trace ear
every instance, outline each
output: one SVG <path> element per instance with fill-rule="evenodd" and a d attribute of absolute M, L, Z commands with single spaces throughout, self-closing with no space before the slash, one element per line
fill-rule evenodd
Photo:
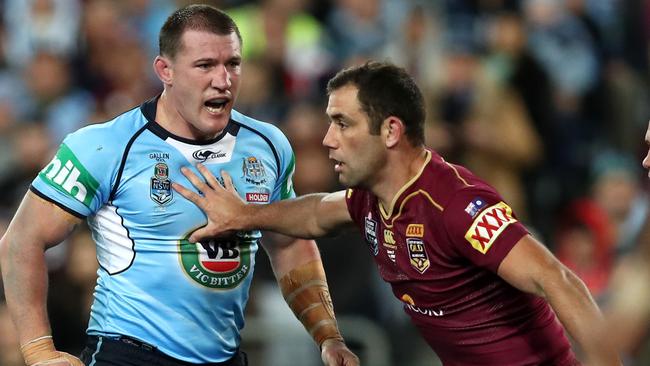
<path fill-rule="evenodd" d="M 154 71 L 160 80 L 166 85 L 172 84 L 173 76 L 173 71 L 171 67 L 171 63 L 169 59 L 165 57 L 161 56 L 157 56 L 154 60 L 153 65 Z"/>
<path fill-rule="evenodd" d="M 384 136 L 386 147 L 391 148 L 397 145 L 401 140 L 404 136 L 405 132 L 405 126 L 403 122 L 398 118 L 394 116 L 390 116 L 384 120 L 382 126 L 382 132 Z"/>

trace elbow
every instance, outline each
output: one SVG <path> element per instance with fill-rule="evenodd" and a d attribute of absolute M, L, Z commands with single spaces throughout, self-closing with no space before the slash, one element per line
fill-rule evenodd
<path fill-rule="evenodd" d="M 545 275 L 541 277 L 544 280 L 537 282 L 538 291 L 538 295 L 547 299 L 557 291 L 564 292 L 568 291 L 572 292 L 577 289 L 578 291 L 586 294 L 588 291 L 583 281 L 568 268 L 560 262 L 554 263 L 545 270 Z"/>

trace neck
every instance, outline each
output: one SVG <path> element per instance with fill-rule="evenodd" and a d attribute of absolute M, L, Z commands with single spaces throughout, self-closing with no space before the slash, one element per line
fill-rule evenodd
<path fill-rule="evenodd" d="M 397 195 L 404 186 L 420 172 L 427 157 L 427 152 L 424 146 L 417 146 L 404 151 L 400 151 L 393 154 L 388 154 L 387 162 L 381 172 L 378 174 L 381 178 L 377 184 L 370 188 L 370 191 L 377 196 L 381 205 L 390 213 L 392 210 L 392 206 Z"/>
<path fill-rule="evenodd" d="M 195 128 L 181 116 L 170 98 L 164 90 L 158 101 L 156 108 L 156 115 L 155 122 L 157 123 L 167 131 L 174 135 L 191 140 L 196 140 L 198 141 L 211 139 L 217 136 L 220 132 L 213 135 L 205 135 L 199 130 Z"/>

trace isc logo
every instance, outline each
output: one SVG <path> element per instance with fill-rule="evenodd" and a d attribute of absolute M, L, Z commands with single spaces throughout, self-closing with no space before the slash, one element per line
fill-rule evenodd
<path fill-rule="evenodd" d="M 58 190 L 65 192 L 87 206 L 89 206 L 92 199 L 99 184 L 87 171 L 77 159 L 67 146 L 62 145 L 56 157 L 41 171 L 40 175 L 45 181 Z"/>

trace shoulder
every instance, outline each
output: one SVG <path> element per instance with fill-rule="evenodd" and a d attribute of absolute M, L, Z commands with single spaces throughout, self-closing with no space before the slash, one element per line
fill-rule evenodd
<path fill-rule="evenodd" d="M 477 196 L 485 195 L 489 196 L 498 195 L 494 188 L 476 176 L 463 166 L 447 162 L 446 160 L 434 152 L 432 152 L 432 156 L 423 173 L 421 178 L 418 182 L 418 188 L 426 192 L 445 209 L 454 204 L 453 202 L 470 200 Z"/>
<path fill-rule="evenodd" d="M 67 135 L 63 142 L 67 147 L 75 151 L 96 151 L 113 152 L 123 150 L 125 146 L 145 128 L 147 121 L 142 114 L 139 108 L 134 108 L 108 121 L 96 124 L 89 125 Z"/>
<path fill-rule="evenodd" d="M 239 125 L 243 129 L 255 134 L 274 145 L 281 144 L 289 144 L 287 139 L 283 132 L 276 126 L 270 123 L 258 120 L 245 115 L 233 109 L 231 116 L 232 121 Z"/>

